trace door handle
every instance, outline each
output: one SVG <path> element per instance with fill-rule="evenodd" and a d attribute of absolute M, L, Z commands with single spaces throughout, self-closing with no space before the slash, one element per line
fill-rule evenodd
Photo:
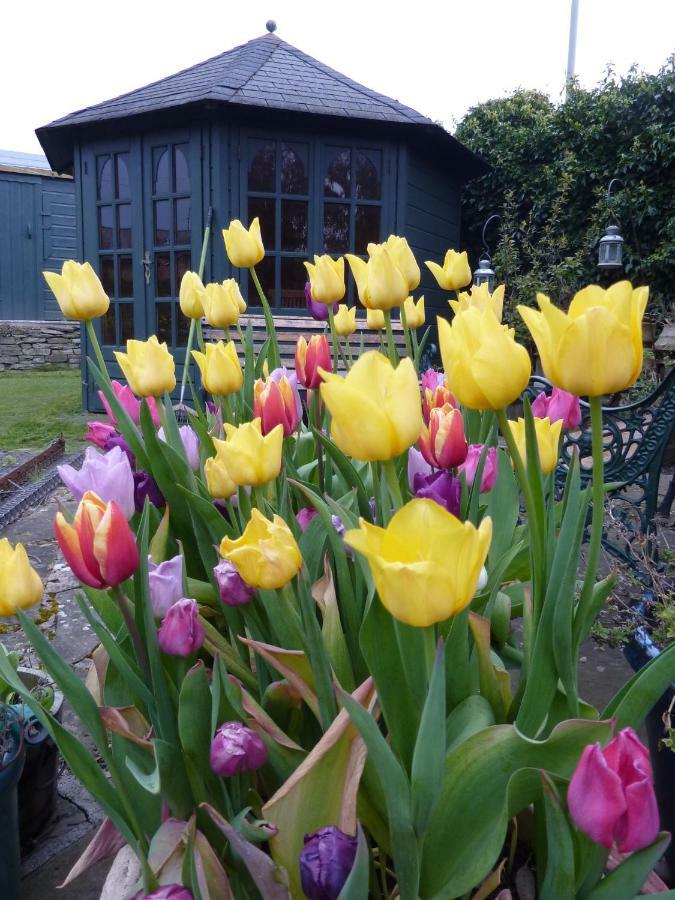
<path fill-rule="evenodd" d="M 32 230 L 32 226 L 29 222 L 26 227 L 26 236 L 29 240 L 32 239 L 33 234 Z"/>
<path fill-rule="evenodd" d="M 149 251 L 146 250 L 144 256 L 141 261 L 141 263 L 144 269 L 144 276 L 146 285 L 150 286 L 152 260 Z"/>

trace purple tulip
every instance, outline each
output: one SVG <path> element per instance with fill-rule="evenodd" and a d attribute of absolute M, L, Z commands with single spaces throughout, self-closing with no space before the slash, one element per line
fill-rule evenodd
<path fill-rule="evenodd" d="M 197 435 L 193 428 L 189 425 L 179 426 L 179 433 L 185 454 L 189 465 L 192 470 L 197 470 L 200 464 L 199 453 L 199 440 Z M 159 440 L 166 441 L 163 428 L 160 428 L 157 433 Z"/>
<path fill-rule="evenodd" d="M 134 500 L 136 512 L 142 512 L 146 498 L 154 505 L 160 508 L 165 507 L 165 500 L 154 478 L 148 472 L 140 471 L 133 474 L 134 484 Z"/>
<path fill-rule="evenodd" d="M 220 598 L 223 603 L 228 606 L 239 606 L 248 603 L 255 593 L 255 588 L 249 585 L 242 579 L 233 563 L 228 560 L 221 560 L 213 570 L 214 576 L 218 585 Z"/>
<path fill-rule="evenodd" d="M 480 492 L 483 493 L 492 489 L 496 483 L 498 472 L 498 460 L 496 448 L 490 447 L 487 452 L 484 463 L 481 481 Z M 483 444 L 470 444 L 465 461 L 458 468 L 458 473 L 464 472 L 469 488 L 473 483 L 476 475 L 481 454 L 483 450 Z"/>
<path fill-rule="evenodd" d="M 264 765 L 267 760 L 267 749 L 262 740 L 256 732 L 238 721 L 230 721 L 224 723 L 218 728 L 210 746 L 209 759 L 211 769 L 218 775 L 222 777 L 230 777 L 241 773 L 253 771 Z"/>
<path fill-rule="evenodd" d="M 352 869 L 357 851 L 357 838 L 347 835 L 336 826 L 332 825 L 304 837 L 304 846 L 299 858 L 302 889 L 308 900 L 336 900 L 340 893 Z"/>
<path fill-rule="evenodd" d="M 94 421 L 87 422 L 87 430 L 83 438 L 103 450 L 107 439 L 116 433 L 114 426 L 106 422 Z"/>
<path fill-rule="evenodd" d="M 135 510 L 134 499 L 134 476 L 127 456 L 120 447 L 114 447 L 106 453 L 100 453 L 92 447 L 85 449 L 84 461 L 79 471 L 69 465 L 58 466 L 57 470 L 63 482 L 77 500 L 81 500 L 84 494 L 91 489 L 105 503 L 114 500 L 118 505 L 127 519 L 131 518 Z"/>
<path fill-rule="evenodd" d="M 329 306 L 325 304 L 314 301 L 311 292 L 311 283 L 307 282 L 305 286 L 305 295 L 307 307 L 312 317 L 317 321 L 326 322 L 329 317 Z M 338 310 L 338 303 L 333 303 L 333 313 L 335 314 Z"/>
<path fill-rule="evenodd" d="M 430 390 L 433 395 L 436 389 L 445 385 L 446 377 L 444 372 L 440 372 L 433 369 L 428 369 L 421 375 L 421 392 L 423 396 L 427 388 Z"/>
<path fill-rule="evenodd" d="M 408 451 L 408 462 L 407 471 L 410 490 L 414 492 L 415 479 L 417 475 L 422 475 L 427 476 L 433 474 L 434 470 L 432 466 L 425 460 L 421 452 L 416 447 L 410 447 Z"/>
<path fill-rule="evenodd" d="M 414 481 L 414 494 L 416 498 L 426 498 L 432 500 L 458 518 L 460 513 L 461 489 L 461 481 L 445 470 L 428 475 L 416 474 Z"/>
<path fill-rule="evenodd" d="M 181 599 L 172 605 L 166 613 L 158 632 L 158 642 L 162 651 L 168 655 L 186 657 L 191 655 L 200 649 L 203 644 L 205 637 L 204 629 L 198 617 L 198 605 L 194 599 Z"/>
<path fill-rule="evenodd" d="M 106 452 L 116 447 L 118 447 L 126 454 L 132 469 L 135 469 L 136 461 L 135 457 L 123 435 L 114 432 L 107 439 L 103 448 Z"/>
<path fill-rule="evenodd" d="M 579 398 L 572 394 L 554 386 L 551 396 L 547 396 L 545 392 L 541 392 L 533 402 L 531 408 L 533 416 L 540 418 L 548 417 L 551 423 L 561 420 L 563 421 L 563 429 L 566 431 L 574 429 L 580 425 L 582 417 Z"/>
<path fill-rule="evenodd" d="M 296 520 L 302 532 L 304 532 L 310 524 L 318 515 L 318 511 L 313 508 L 305 507 L 300 509 L 296 515 Z"/>
<path fill-rule="evenodd" d="M 140 892 L 135 895 L 134 900 L 194 900 L 194 895 L 189 889 L 177 884 L 170 884 L 161 886 L 150 893 Z"/>
<path fill-rule="evenodd" d="M 153 614 L 156 618 L 164 619 L 170 607 L 184 597 L 183 576 L 183 558 L 181 554 L 158 564 L 153 561 L 152 557 L 148 556 L 148 572 L 150 597 Z"/>

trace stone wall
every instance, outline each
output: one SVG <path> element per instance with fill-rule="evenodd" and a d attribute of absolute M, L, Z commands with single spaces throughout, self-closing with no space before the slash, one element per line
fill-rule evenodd
<path fill-rule="evenodd" d="M 25 370 L 49 364 L 57 364 L 63 366 L 78 367 L 80 363 L 80 326 L 79 322 L 61 321 L 15 321 L 5 320 L 0 322 L 0 370 Z"/>

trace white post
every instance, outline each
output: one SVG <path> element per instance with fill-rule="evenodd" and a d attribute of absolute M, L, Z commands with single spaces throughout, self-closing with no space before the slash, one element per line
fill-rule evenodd
<path fill-rule="evenodd" d="M 568 51 L 567 66 L 565 84 L 565 99 L 566 97 L 569 84 L 575 75 L 575 63 L 577 35 L 578 16 L 579 0 L 571 0 L 570 22 Z"/>

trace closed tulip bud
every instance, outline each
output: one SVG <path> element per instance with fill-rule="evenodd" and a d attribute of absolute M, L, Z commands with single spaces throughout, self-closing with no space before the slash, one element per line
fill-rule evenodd
<path fill-rule="evenodd" d="M 211 457 L 206 460 L 204 468 L 204 473 L 209 493 L 214 499 L 228 499 L 237 492 L 237 485 L 230 476 L 226 465 L 222 458 L 217 451 L 215 457 Z"/>
<path fill-rule="evenodd" d="M 92 443 L 102 449 L 110 437 L 116 434 L 115 427 L 111 424 L 105 422 L 95 421 L 91 421 L 87 423 L 87 430 L 84 435 L 84 439 Z"/>
<path fill-rule="evenodd" d="M 528 384 L 531 370 L 530 358 L 525 348 L 516 342 L 514 330 L 500 324 L 490 309 L 481 312 L 475 308 L 469 308 L 454 318 L 452 324 L 438 317 L 438 328 L 442 359 L 449 388 L 464 407 L 480 410 L 499 410 L 507 406 L 519 396 Z"/>
<path fill-rule="evenodd" d="M 329 255 L 325 254 L 321 256 L 314 255 L 314 264 L 306 262 L 304 264 L 309 276 L 311 288 L 311 297 L 314 302 L 320 303 L 328 306 L 340 301 L 345 296 L 344 262 L 343 257 L 333 260 Z"/>
<path fill-rule="evenodd" d="M 263 436 L 261 419 L 256 417 L 253 421 L 244 423 L 238 427 L 225 422 L 226 442 L 214 438 L 213 442 L 218 456 L 225 466 L 230 477 L 237 486 L 255 486 L 265 484 L 277 477 L 280 473 L 284 432 L 281 425 L 275 426 L 268 434 Z"/>
<path fill-rule="evenodd" d="M 138 425 L 140 421 L 140 414 L 141 404 L 128 385 L 123 385 L 114 379 L 111 383 L 112 388 L 117 400 L 134 423 Z M 155 427 L 159 426 L 160 421 L 155 399 L 152 397 L 147 397 L 146 402 L 150 411 Z M 118 424 L 115 416 L 111 408 L 107 399 L 102 391 L 98 391 L 99 397 L 113 425 Z"/>
<path fill-rule="evenodd" d="M 423 424 L 418 443 L 420 450 L 426 461 L 435 468 L 450 468 L 460 465 L 465 459 L 467 454 L 468 446 L 465 436 L 462 415 L 459 410 L 448 404 L 442 407 L 431 409 L 428 426 Z"/>
<path fill-rule="evenodd" d="M 332 371 L 331 355 L 326 335 L 313 335 L 308 343 L 303 335 L 299 337 L 296 345 L 295 358 L 295 370 L 298 382 L 308 389 L 317 389 L 323 380 L 319 370 Z"/>
<path fill-rule="evenodd" d="M 360 301 L 365 308 L 375 310 L 388 310 L 402 305 L 409 293 L 408 283 L 406 278 L 397 267 L 391 252 L 386 245 L 370 245 L 370 257 L 367 262 L 351 254 L 346 254 L 355 280 Z"/>
<path fill-rule="evenodd" d="M 193 356 L 199 367 L 205 389 L 214 396 L 223 396 L 238 392 L 243 385 L 243 373 L 239 361 L 235 345 L 231 340 L 226 344 L 219 340 L 216 344 L 211 343 L 205 344 L 205 352 L 192 351 Z"/>
<path fill-rule="evenodd" d="M 580 425 L 582 417 L 579 398 L 568 392 L 554 387 L 550 396 L 542 391 L 533 402 L 531 408 L 534 416 L 540 418 L 548 417 L 551 422 L 562 420 L 563 430 L 567 431 L 576 428 Z"/>
<path fill-rule="evenodd" d="M 414 290 L 419 286 L 420 280 L 420 270 L 410 247 L 406 239 L 395 235 L 390 235 L 383 245 L 369 244 L 367 248 L 369 256 L 372 250 L 378 246 L 385 246 L 388 250 L 392 258 L 394 263 L 405 279 L 408 287 L 408 291 Z"/>
<path fill-rule="evenodd" d="M 225 280 L 221 283 L 210 283 L 205 286 L 202 301 L 205 317 L 208 324 L 215 328 L 227 329 L 238 322 L 241 315 L 246 309 L 246 305 L 237 282 L 233 277 Z"/>
<path fill-rule="evenodd" d="M 381 601 L 395 619 L 414 626 L 423 627 L 442 621 L 464 609 L 473 596 L 491 542 L 492 524 L 490 517 L 484 517 L 477 529 L 470 521 L 463 523 L 436 503 L 427 499 L 413 499 L 394 514 L 386 529 L 378 527 L 360 519 L 360 528 L 347 531 L 344 541 L 366 557 Z"/>
<path fill-rule="evenodd" d="M 417 375 L 410 359 L 403 359 L 395 369 L 386 357 L 375 351 L 368 351 L 360 357 L 344 378 L 335 374 L 323 372 L 324 382 L 321 386 L 321 396 L 331 416 L 331 437 L 338 447 L 346 454 L 362 461 L 388 460 L 406 451 L 419 437 L 423 425 L 421 413 Z"/>
<path fill-rule="evenodd" d="M 261 235 L 259 219 L 255 217 L 247 230 L 239 220 L 233 220 L 228 229 L 223 229 L 223 236 L 228 257 L 232 265 L 239 268 L 249 268 L 254 266 L 264 258 L 265 253 Z"/>
<path fill-rule="evenodd" d="M 16 543 L 14 549 L 7 538 L 0 538 L 0 616 L 9 616 L 15 614 L 18 609 L 28 608 L 39 602 L 43 594 L 43 585 L 39 576 L 30 563 L 23 543 Z"/>
<path fill-rule="evenodd" d="M 255 589 L 249 585 L 242 579 L 233 563 L 228 560 L 221 560 L 212 571 L 218 586 L 220 599 L 227 606 L 239 606 L 248 603 L 255 593 Z"/>
<path fill-rule="evenodd" d="M 192 599 L 180 599 L 171 606 L 166 613 L 159 629 L 157 637 L 159 646 L 163 653 L 173 656 L 187 657 L 195 653 L 202 647 L 205 637 L 204 627 L 200 621 L 197 602 Z"/>
<path fill-rule="evenodd" d="M 234 563 L 242 579 L 252 587 L 268 590 L 278 589 L 287 584 L 300 570 L 302 563 L 302 557 L 294 537 L 285 521 L 275 514 L 272 521 L 266 519 L 257 508 L 253 508 L 250 519 L 241 537 L 235 540 L 224 537 L 220 545 L 220 555 Z"/>
<path fill-rule="evenodd" d="M 459 478 L 453 476 L 447 471 L 443 470 L 429 474 L 416 474 L 414 478 L 414 486 L 413 493 L 416 498 L 425 498 L 433 501 L 453 515 L 459 518 L 461 505 L 461 482 Z"/>
<path fill-rule="evenodd" d="M 429 369 L 421 376 L 422 409 L 424 420 L 428 423 L 431 410 L 449 404 L 453 407 L 457 405 L 455 397 L 448 388 L 447 381 L 444 373 L 439 372 Z"/>
<path fill-rule="evenodd" d="M 134 482 L 132 469 L 127 455 L 121 447 L 115 446 L 106 453 L 100 453 L 93 448 L 87 448 L 80 471 L 69 465 L 58 466 L 57 471 L 62 481 L 78 502 L 88 492 L 93 492 L 105 503 L 114 500 L 128 520 L 135 512 L 134 499 Z"/>
<path fill-rule="evenodd" d="M 376 309 L 368 309 L 366 315 L 366 323 L 368 328 L 372 330 L 384 330 L 386 327 L 385 317 L 383 311 Z"/>
<path fill-rule="evenodd" d="M 407 326 L 411 329 L 416 329 L 422 327 L 425 323 L 425 305 L 424 296 L 421 296 L 416 303 L 413 297 L 409 296 L 405 301 L 403 305 L 405 312 Z"/>
<path fill-rule="evenodd" d="M 357 838 L 342 832 L 337 826 L 331 825 L 304 837 L 304 844 L 299 860 L 302 890 L 307 900 L 337 900 L 354 864 L 357 850 Z"/>
<path fill-rule="evenodd" d="M 443 267 L 430 260 L 425 263 L 434 276 L 441 289 L 456 291 L 468 285 L 472 279 L 472 275 L 466 251 L 460 253 L 451 249 L 446 252 Z"/>
<path fill-rule="evenodd" d="M 102 449 L 106 453 L 116 447 L 122 450 L 126 455 L 132 470 L 135 470 L 136 464 L 135 456 L 131 450 L 128 443 L 122 434 L 114 433 L 108 437 Z M 98 493 L 93 487 L 94 493 Z"/>
<path fill-rule="evenodd" d="M 606 290 L 596 285 L 588 286 L 574 295 L 567 314 L 556 308 L 545 294 L 536 295 L 540 311 L 520 305 L 518 309 L 533 337 L 538 349 L 545 375 L 554 385 L 577 396 L 595 397 L 625 390 L 635 382 L 642 369 L 642 320 L 648 299 L 649 287 L 633 288 L 629 281 L 620 281 Z"/>
<path fill-rule="evenodd" d="M 306 281 L 305 288 L 305 298 L 308 310 L 310 314 L 315 321 L 326 322 L 329 318 L 329 312 L 330 304 L 328 305 L 314 301 L 311 291 L 311 283 Z M 337 313 L 338 303 L 333 303 L 333 313 Z"/>
<path fill-rule="evenodd" d="M 135 510 L 139 513 L 143 511 L 145 505 L 146 499 L 156 507 L 161 508 L 166 505 L 165 499 L 156 481 L 151 474 L 145 471 L 139 471 L 134 473 L 134 494 Z"/>
<path fill-rule="evenodd" d="M 211 743 L 209 754 L 209 763 L 213 772 L 221 777 L 231 777 L 242 773 L 255 771 L 265 764 L 267 760 L 267 750 L 262 740 L 254 730 L 237 721 L 229 721 L 221 725 L 217 730 Z"/>
<path fill-rule="evenodd" d="M 204 294 L 204 286 L 198 274 L 191 271 L 186 271 L 181 280 L 179 295 L 179 300 L 181 311 L 188 318 L 195 319 L 200 319 L 204 314 L 202 302 Z"/>
<path fill-rule="evenodd" d="M 69 320 L 87 321 L 104 315 L 109 309 L 109 300 L 96 273 L 88 262 L 81 264 L 72 260 L 68 260 L 63 263 L 61 274 L 45 271 L 43 274 L 64 316 Z"/>
<path fill-rule="evenodd" d="M 183 558 L 181 554 L 157 564 L 153 561 L 152 557 L 148 556 L 148 574 L 150 598 L 153 615 L 157 618 L 163 619 L 171 607 L 184 597 L 184 567 Z"/>
<path fill-rule="evenodd" d="M 496 482 L 498 474 L 498 462 L 497 451 L 495 447 L 490 447 L 487 452 L 485 457 L 481 481 L 480 492 L 483 493 L 492 489 Z M 472 486 L 476 476 L 481 455 L 483 451 L 484 444 L 470 444 L 465 461 L 458 468 L 458 473 L 464 472 L 468 486 Z"/>
<path fill-rule="evenodd" d="M 340 304 L 334 317 L 334 327 L 337 334 L 343 337 L 347 337 L 353 333 L 356 329 L 356 307 L 349 308 L 346 304 Z"/>
<path fill-rule="evenodd" d="M 115 356 L 133 392 L 142 397 L 160 397 L 164 392 L 171 393 L 176 385 L 174 360 L 165 343 L 160 344 L 156 336 L 152 335 L 147 341 L 127 340 L 127 353 L 115 351 Z"/>
<path fill-rule="evenodd" d="M 630 853 L 648 846 L 655 840 L 659 831 L 659 814 L 652 779 L 652 771 L 648 752 L 632 728 L 625 728 L 603 748 L 597 743 L 586 747 L 571 779 L 567 794 L 567 803 L 571 819 L 578 828 L 595 842 L 609 849 L 615 842 L 620 853 Z"/>
<path fill-rule="evenodd" d="M 482 312 L 486 309 L 490 309 L 494 314 L 498 322 L 502 321 L 505 286 L 500 284 L 491 295 L 487 283 L 483 283 L 478 286 L 473 285 L 468 292 L 460 292 L 458 300 L 449 299 L 449 303 L 456 315 L 457 315 L 469 308 L 475 308 Z"/>
<path fill-rule="evenodd" d="M 305 507 L 300 509 L 296 515 L 296 521 L 302 532 L 304 532 L 314 519 L 318 516 L 318 512 L 315 508 Z"/>
<path fill-rule="evenodd" d="M 134 900 L 194 900 L 194 894 L 188 889 L 179 884 L 175 883 L 174 884 L 164 885 L 149 893 L 144 892 L 143 890 L 134 895 Z"/>
<path fill-rule="evenodd" d="M 556 466 L 559 458 L 559 440 L 562 428 L 562 420 L 553 423 L 547 418 L 541 419 L 533 418 L 537 441 L 541 471 L 545 475 L 552 471 Z M 525 421 L 522 417 L 515 421 L 510 420 L 509 424 L 522 460 L 526 463 L 526 444 Z"/>
<path fill-rule="evenodd" d="M 277 369 L 271 373 L 270 377 L 265 381 L 258 379 L 254 385 L 254 416 L 261 419 L 262 434 L 267 435 L 278 425 L 282 426 L 285 438 L 289 436 L 297 429 L 302 413 L 302 408 L 297 386 L 297 379 L 295 373 L 291 373 L 285 369 Z"/>
<path fill-rule="evenodd" d="M 199 468 L 199 439 L 193 428 L 188 425 L 178 427 L 179 434 L 186 458 L 191 469 L 195 470 Z M 163 428 L 159 428 L 157 435 L 158 439 L 165 443 L 166 439 Z"/>
<path fill-rule="evenodd" d="M 427 462 L 422 454 L 415 446 L 409 448 L 407 456 L 407 472 L 408 484 L 411 492 L 414 492 L 415 477 L 419 474 L 424 476 L 432 474 L 434 470 L 432 466 Z"/>
<path fill-rule="evenodd" d="M 67 521 L 61 512 L 57 513 L 54 524 L 56 538 L 65 559 L 75 576 L 84 584 L 97 589 L 118 586 L 135 572 L 139 563 L 139 556 L 135 538 L 120 507 L 113 501 L 105 503 L 95 494 L 89 491 L 83 497 L 78 506 L 72 524 Z"/>

